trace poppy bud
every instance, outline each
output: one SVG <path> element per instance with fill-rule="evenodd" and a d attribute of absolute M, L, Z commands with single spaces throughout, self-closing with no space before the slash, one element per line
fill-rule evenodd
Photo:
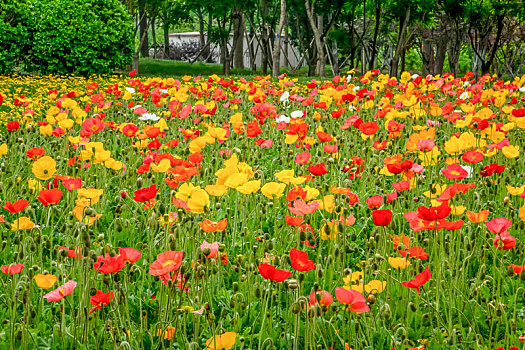
<path fill-rule="evenodd" d="M 303 282 L 305 278 L 305 274 L 304 273 L 300 273 L 298 276 L 298 278 L 299 282 Z"/>
<path fill-rule="evenodd" d="M 417 307 L 413 302 L 409 302 L 408 306 L 411 311 L 413 312 L 417 311 Z"/>
<path fill-rule="evenodd" d="M 291 312 L 294 314 L 298 314 L 300 311 L 300 305 L 296 302 L 294 302 L 291 307 Z"/>
<path fill-rule="evenodd" d="M 508 267 L 507 274 L 510 278 L 511 277 L 514 275 L 514 270 L 511 266 L 509 269 Z"/>
<path fill-rule="evenodd" d="M 97 290 L 95 288 L 91 288 L 90 291 L 90 296 L 95 296 L 97 294 Z"/>
<path fill-rule="evenodd" d="M 520 277 L 521 281 L 525 281 L 525 270 L 524 270 L 520 273 Z"/>

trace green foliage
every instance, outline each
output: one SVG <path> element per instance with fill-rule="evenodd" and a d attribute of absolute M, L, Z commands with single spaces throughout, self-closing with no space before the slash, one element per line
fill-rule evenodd
<path fill-rule="evenodd" d="M 15 2 L 11 0 L 0 0 L 0 73 L 4 73 L 12 69 L 27 48 L 28 42 L 28 32 L 27 28 L 24 24 L 26 16 L 24 10 L 24 1 Z"/>
<path fill-rule="evenodd" d="M 30 69 L 47 73 L 74 74 L 108 73 L 117 68 L 121 68 L 130 62 L 133 48 L 133 25 L 132 18 L 118 0 L 53 0 L 47 1 L 33 0 L 31 8 L 31 21 L 29 26 L 32 33 L 32 45 L 30 50 L 29 65 Z"/>

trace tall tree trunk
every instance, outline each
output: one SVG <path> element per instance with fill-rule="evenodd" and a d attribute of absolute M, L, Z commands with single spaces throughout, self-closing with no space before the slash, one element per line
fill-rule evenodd
<path fill-rule="evenodd" d="M 256 54 L 254 48 L 254 44 L 253 42 L 255 37 L 254 20 L 254 13 L 252 12 L 248 15 L 248 19 L 250 23 L 250 30 L 248 38 L 249 38 L 248 47 L 250 59 L 250 68 L 252 71 L 256 71 Z M 245 27 L 245 32 L 246 30 L 246 22 L 244 23 Z"/>
<path fill-rule="evenodd" d="M 439 74 L 439 75 L 443 74 L 443 68 L 446 56 L 448 40 L 448 36 L 444 33 L 442 33 L 438 41 L 437 42 L 436 55 L 434 63 L 434 74 Z"/>
<path fill-rule="evenodd" d="M 165 18 L 163 21 L 163 25 L 164 45 L 164 53 L 163 58 L 165 59 L 169 59 L 170 44 L 169 39 L 169 24 L 167 23 L 168 19 L 169 18 Z"/>
<path fill-rule="evenodd" d="M 281 39 L 283 29 L 285 21 L 286 15 L 286 0 L 281 0 L 280 7 L 280 15 L 278 27 L 274 40 L 274 44 L 272 56 L 273 65 L 272 66 L 272 76 L 276 78 L 279 74 L 280 65 Z"/>
<path fill-rule="evenodd" d="M 423 34 L 422 53 L 422 73 L 424 77 L 430 74 L 434 76 L 434 50 L 432 41 L 432 38 L 430 34 L 430 30 L 424 30 L 422 36 Z"/>
<path fill-rule="evenodd" d="M 153 45 L 154 51 L 153 58 L 156 58 L 157 48 L 156 34 L 155 25 L 155 18 L 154 16 L 151 20 L 152 24 L 151 22 L 152 35 Z"/>
<path fill-rule="evenodd" d="M 263 18 L 261 32 L 262 30 L 261 41 L 262 54 L 261 61 L 263 75 L 266 75 L 268 71 L 269 53 L 269 30 L 267 21 L 268 17 L 269 9 L 268 0 L 262 0 L 262 7 L 263 9 L 262 14 Z"/>
<path fill-rule="evenodd" d="M 482 75 L 489 73 L 490 68 L 493 62 L 496 52 L 499 47 L 499 43 L 501 38 L 502 31 L 504 26 L 504 23 L 505 13 L 497 15 L 497 31 L 495 41 L 491 49 L 490 55 L 489 56 L 487 60 L 483 60 L 481 65 Z"/>
<path fill-rule="evenodd" d="M 244 15 L 242 9 L 236 8 L 232 16 L 233 20 L 233 41 L 235 46 L 231 49 L 234 51 L 233 62 L 235 68 L 240 69 L 244 69 L 244 36 L 245 38 L 244 29 Z"/>
<path fill-rule="evenodd" d="M 314 10 L 309 0 L 305 0 L 305 6 L 307 15 L 314 37 L 317 53 L 317 70 L 319 76 L 325 76 L 325 57 L 322 37 L 323 29 L 323 16 L 317 16 L 317 24 L 314 15 Z"/>
<path fill-rule="evenodd" d="M 338 53 L 338 49 L 337 42 L 335 41 L 333 41 L 331 46 L 332 60 L 332 70 L 334 71 L 335 75 L 339 75 L 340 73 L 339 60 Z"/>
<path fill-rule="evenodd" d="M 400 19 L 400 26 L 397 45 L 395 53 L 391 64 L 390 71 L 390 75 L 394 77 L 398 76 L 398 69 L 400 57 L 405 47 L 405 43 L 406 31 L 408 23 L 410 19 L 410 13 L 411 11 L 410 6 L 406 9 L 405 18 Z"/>
<path fill-rule="evenodd" d="M 142 35 L 140 39 L 139 45 L 133 56 L 132 67 L 137 72 L 135 73 L 139 73 L 139 53 L 141 52 L 142 46 L 143 46 L 147 36 L 147 32 L 151 22 L 147 21 L 146 29 Z"/>
<path fill-rule="evenodd" d="M 210 46 L 211 46 L 210 39 L 210 33 L 212 28 L 213 22 L 213 18 L 211 14 L 208 14 L 207 32 L 205 36 L 205 48 L 203 54 L 207 63 L 212 63 L 214 62 L 213 57 Z M 203 34 L 204 36 L 204 32 L 203 30 Z"/>
<path fill-rule="evenodd" d="M 139 37 L 141 38 L 145 37 L 144 43 L 141 46 L 141 53 L 142 57 L 149 57 L 149 50 L 147 32 L 148 31 L 147 16 L 145 6 L 145 0 L 139 0 L 138 4 L 139 6 L 139 19 L 140 33 Z"/>
<path fill-rule="evenodd" d="M 374 34 L 372 44 L 372 49 L 371 56 L 369 64 L 369 70 L 371 70 L 375 68 L 375 64 L 377 52 L 377 41 L 379 33 L 380 26 L 381 12 L 381 0 L 378 0 L 376 5 L 375 22 Z"/>

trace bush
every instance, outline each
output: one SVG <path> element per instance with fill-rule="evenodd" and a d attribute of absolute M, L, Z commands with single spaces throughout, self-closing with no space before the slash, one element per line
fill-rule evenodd
<path fill-rule="evenodd" d="M 29 33 L 25 24 L 26 15 L 23 10 L 25 8 L 23 0 L 16 2 L 12 0 L 0 0 L 0 74 L 10 71 L 23 57 L 27 53 Z"/>
<path fill-rule="evenodd" d="M 77 74 L 110 73 L 116 68 L 123 68 L 131 62 L 134 42 L 133 37 L 133 20 L 119 0 L 32 0 L 31 13 L 31 20 L 29 24 L 32 34 L 32 45 L 30 52 L 29 68 L 44 73 Z"/>

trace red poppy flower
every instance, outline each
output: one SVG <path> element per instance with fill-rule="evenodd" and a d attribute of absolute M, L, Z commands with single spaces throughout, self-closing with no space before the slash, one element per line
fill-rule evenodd
<path fill-rule="evenodd" d="M 327 173 L 327 169 L 325 163 L 320 163 L 315 165 L 307 167 L 308 171 L 314 176 L 321 176 Z"/>
<path fill-rule="evenodd" d="M 268 280 L 274 281 L 277 282 L 281 282 L 285 280 L 290 277 L 291 273 L 290 271 L 283 269 L 278 269 L 275 267 L 269 264 L 261 263 L 258 267 L 258 269 L 262 277 Z"/>
<path fill-rule="evenodd" d="M 373 196 L 372 196 L 367 199 L 366 198 L 366 203 L 368 207 L 368 208 L 373 209 L 379 208 L 382 205 L 383 201 L 383 196 L 379 195 L 375 195 Z"/>
<path fill-rule="evenodd" d="M 415 257 L 421 260 L 427 260 L 429 255 L 429 254 L 425 252 L 424 248 L 420 247 L 411 247 L 407 250 L 400 250 L 399 253 L 404 257 L 411 257 Z"/>
<path fill-rule="evenodd" d="M 401 181 L 399 182 L 393 183 L 392 186 L 395 190 L 400 192 L 401 191 L 409 190 L 410 189 L 411 181 Z"/>
<path fill-rule="evenodd" d="M 397 192 L 393 191 L 395 192 L 388 193 L 386 196 L 386 203 L 388 204 L 397 199 L 398 197 Z"/>
<path fill-rule="evenodd" d="M 324 132 L 320 131 L 319 130 L 316 134 L 317 137 L 319 138 L 320 142 L 329 142 L 333 140 L 333 136 Z"/>
<path fill-rule="evenodd" d="M 183 252 L 177 251 L 167 251 L 157 255 L 157 259 L 150 265 L 149 269 L 149 273 L 154 276 L 159 276 L 166 275 L 173 271 L 175 271 L 182 265 Z"/>
<path fill-rule="evenodd" d="M 507 232 L 502 232 L 504 233 L 497 234 L 495 238 L 494 239 L 493 243 L 496 248 L 500 250 L 509 250 L 515 247 L 516 245 L 516 239 L 512 235 Z"/>
<path fill-rule="evenodd" d="M 22 263 L 18 263 L 20 264 L 3 265 L 1 266 L 0 271 L 5 274 L 10 275 L 12 275 L 19 274 L 22 270 L 24 266 Z"/>
<path fill-rule="evenodd" d="M 354 206 L 355 204 L 359 203 L 359 198 L 357 194 L 353 192 L 349 191 L 347 192 L 346 193 L 346 201 L 350 206 Z"/>
<path fill-rule="evenodd" d="M 60 200 L 62 196 L 62 192 L 59 188 L 55 188 L 53 189 L 45 190 L 41 190 L 37 198 L 44 206 L 49 206 L 53 204 L 57 204 Z"/>
<path fill-rule="evenodd" d="M 426 283 L 428 282 L 432 275 L 427 266 L 423 272 L 415 276 L 412 280 L 408 281 L 401 282 L 402 285 L 408 288 L 415 288 L 417 291 L 419 295 L 420 293 L 420 287 Z"/>
<path fill-rule="evenodd" d="M 505 165 L 491 164 L 486 166 L 480 171 L 480 173 L 481 175 L 485 177 L 491 176 L 496 173 L 502 173 L 505 169 Z"/>
<path fill-rule="evenodd" d="M 82 184 L 82 182 L 80 178 L 68 178 L 70 179 L 66 179 L 62 180 L 62 183 L 65 188 L 69 191 L 77 190 L 77 189 L 81 188 Z"/>
<path fill-rule="evenodd" d="M 63 299 L 64 297 L 69 295 L 73 292 L 77 285 L 77 282 L 71 280 L 66 283 L 60 286 L 59 287 L 43 296 L 48 302 L 59 301 Z"/>
<path fill-rule="evenodd" d="M 525 265 L 520 265 L 512 264 L 508 266 L 509 269 L 513 269 L 514 273 L 519 275 L 524 269 L 525 271 Z"/>
<path fill-rule="evenodd" d="M 406 159 L 402 161 L 397 163 L 392 163 L 386 164 L 387 170 L 391 173 L 395 175 L 396 174 L 400 174 L 411 169 L 413 166 L 413 161 L 409 159 Z"/>
<path fill-rule="evenodd" d="M 361 132 L 366 135 L 374 135 L 379 129 L 379 127 L 377 123 L 373 122 L 363 122 L 358 127 Z"/>
<path fill-rule="evenodd" d="M 67 252 L 67 257 L 71 257 L 77 259 L 82 259 L 82 248 L 78 247 L 70 248 L 62 246 L 59 246 L 58 251 L 62 250 L 66 250 Z"/>
<path fill-rule="evenodd" d="M 441 173 L 448 179 L 462 180 L 468 176 L 468 173 L 464 168 L 457 164 L 451 164 L 446 167 L 446 168 L 441 170 Z"/>
<path fill-rule="evenodd" d="M 473 183 L 466 184 L 462 183 L 457 183 L 447 187 L 437 199 L 437 201 L 442 202 L 447 202 L 456 195 L 459 194 L 464 194 L 468 189 L 475 188 L 477 184 Z"/>
<path fill-rule="evenodd" d="M 467 151 L 467 152 L 463 154 L 462 159 L 463 161 L 468 163 L 475 164 L 480 162 L 483 161 L 484 157 L 483 153 L 476 151 Z"/>
<path fill-rule="evenodd" d="M 7 203 L 2 208 L 11 213 L 16 213 L 20 212 L 25 209 L 28 205 L 29 203 L 27 200 L 23 199 L 19 199 L 13 203 L 9 202 L 5 202 Z"/>
<path fill-rule="evenodd" d="M 97 293 L 93 296 L 90 297 L 90 304 L 95 306 L 88 312 L 92 314 L 95 310 L 100 309 L 109 304 L 114 297 L 114 292 L 104 293 L 100 290 L 97 290 Z"/>
<path fill-rule="evenodd" d="M 497 234 L 505 232 L 511 227 L 512 221 L 507 219 L 503 217 L 498 217 L 500 218 L 495 218 L 485 223 L 486 227 L 488 228 L 491 233 Z"/>
<path fill-rule="evenodd" d="M 309 260 L 308 255 L 308 253 L 294 248 L 292 248 L 290 252 L 290 257 L 292 266 L 295 270 L 300 271 L 309 271 L 315 269 L 315 263 L 311 260 Z"/>
<path fill-rule="evenodd" d="M 433 140 L 429 139 L 422 139 L 424 140 L 420 140 L 418 144 L 418 150 L 425 152 L 429 152 L 430 151 L 435 147 L 435 143 Z"/>
<path fill-rule="evenodd" d="M 293 202 L 293 206 L 288 205 L 288 208 L 292 214 L 296 215 L 301 216 L 307 215 L 315 212 L 319 206 L 319 203 L 316 201 L 309 204 L 305 204 L 307 203 L 302 199 L 298 199 Z"/>
<path fill-rule="evenodd" d="M 364 296 L 360 293 L 352 289 L 348 290 L 342 287 L 337 287 L 335 290 L 335 295 L 337 300 L 341 303 L 347 305 L 347 309 L 351 311 L 351 312 L 362 313 L 370 311 L 369 307 L 366 303 Z"/>
<path fill-rule="evenodd" d="M 320 304 L 325 312 L 329 309 L 328 308 L 333 301 L 333 297 L 329 292 L 325 291 L 318 291 L 310 294 L 310 305 L 313 306 L 317 304 Z"/>
<path fill-rule="evenodd" d="M 134 263 L 141 258 L 141 252 L 133 248 L 119 248 L 119 254 L 125 262 L 132 264 Z"/>
<path fill-rule="evenodd" d="M 26 152 L 26 156 L 34 160 L 36 160 L 45 155 L 46 153 L 47 152 L 43 149 L 34 147 L 36 148 L 32 148 L 27 151 Z"/>
<path fill-rule="evenodd" d="M 18 130 L 20 127 L 20 123 L 17 121 L 9 121 L 6 125 L 7 130 L 8 132 L 12 132 Z"/>
<path fill-rule="evenodd" d="M 98 256 L 97 261 L 94 265 L 93 268 L 99 272 L 106 274 L 115 273 L 119 272 L 125 266 L 125 262 L 122 256 L 119 255 L 111 256 L 107 252 L 105 256 Z"/>
<path fill-rule="evenodd" d="M 145 202 L 149 201 L 155 197 L 159 189 L 157 188 L 155 184 L 151 185 L 151 186 L 139 189 L 135 191 L 134 192 L 135 197 L 132 197 L 135 201 L 140 202 Z"/>
<path fill-rule="evenodd" d="M 94 135 L 98 133 L 104 129 L 105 127 L 105 123 L 100 119 L 95 117 L 93 118 L 89 118 L 84 121 L 82 128 L 82 132 L 86 134 L 87 135 Z"/>
<path fill-rule="evenodd" d="M 323 148 L 324 152 L 333 154 L 338 152 L 338 146 L 336 145 L 332 145 L 326 144 L 322 146 L 324 147 Z"/>
<path fill-rule="evenodd" d="M 451 208 L 447 202 L 443 202 L 440 206 L 434 207 L 430 207 L 428 208 L 423 206 L 419 206 L 417 210 L 418 217 L 424 220 L 431 221 L 440 220 L 438 219 L 443 219 L 448 216 L 451 212 Z"/>
<path fill-rule="evenodd" d="M 288 225 L 296 227 L 301 225 L 304 221 L 304 218 L 300 217 L 294 217 L 287 215 L 285 216 L 285 220 Z"/>
<path fill-rule="evenodd" d="M 377 149 L 378 150 L 384 150 L 386 147 L 388 143 L 387 139 L 380 142 L 381 141 L 376 140 L 373 144 L 373 148 Z"/>
<path fill-rule="evenodd" d="M 386 209 L 382 210 L 375 210 L 372 212 L 372 216 L 374 225 L 379 226 L 387 226 L 391 223 L 393 212 L 389 209 Z"/>
<path fill-rule="evenodd" d="M 308 162 L 311 156 L 309 152 L 303 152 L 296 155 L 295 158 L 294 162 L 298 163 L 296 164 L 304 165 Z"/>
<path fill-rule="evenodd" d="M 139 128 L 134 124 L 126 124 L 122 129 L 122 133 L 127 136 L 130 137 L 134 137 L 139 132 Z"/>

